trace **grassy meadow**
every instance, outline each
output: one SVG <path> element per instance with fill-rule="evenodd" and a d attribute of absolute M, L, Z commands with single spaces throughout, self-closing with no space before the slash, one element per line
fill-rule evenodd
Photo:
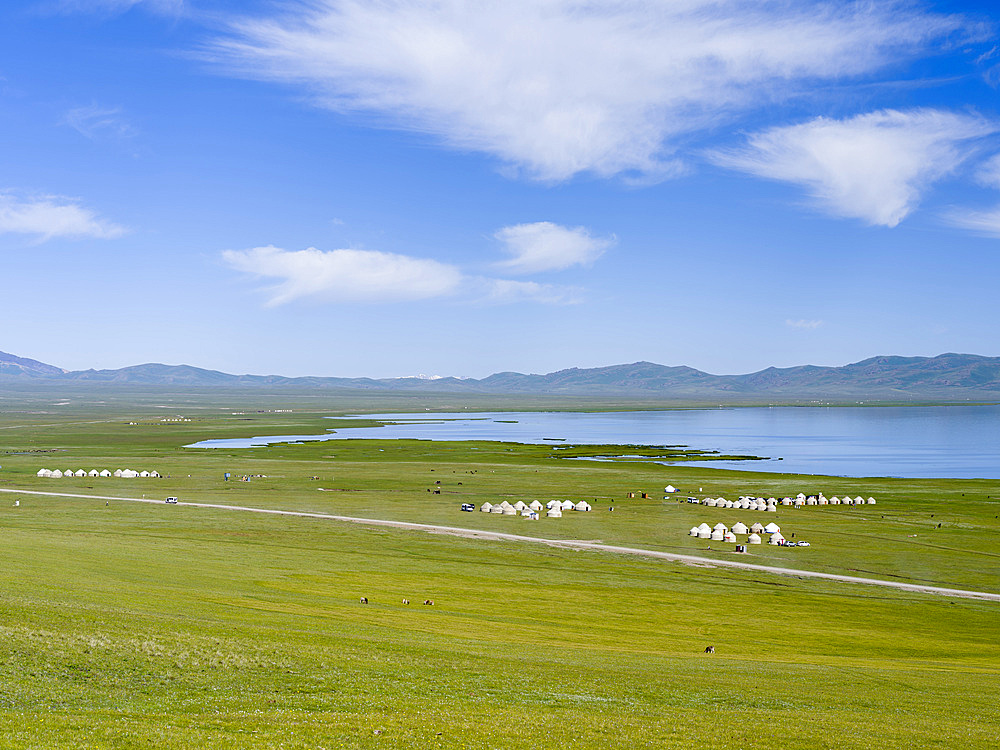
<path fill-rule="evenodd" d="M 54 407 L 51 399 L 8 401 L 0 415 L 0 488 L 132 497 L 181 497 L 175 505 L 0 494 L 4 571 L 0 585 L 0 747 L 399 748 L 614 747 L 993 748 L 1000 725 L 1000 604 L 713 567 L 711 559 L 732 558 L 729 545 L 685 536 L 697 522 L 775 521 L 810 548 L 754 547 L 743 559 L 757 563 L 1000 593 L 1000 556 L 992 539 L 1000 529 L 1000 481 L 839 479 L 711 470 L 692 462 L 669 467 L 652 463 L 569 461 L 547 446 L 364 440 L 209 452 L 180 446 L 206 438 L 323 432 L 327 414 L 359 404 L 265 403 L 235 396 L 150 395 Z M 685 565 L 599 553 L 184 506 L 183 500 L 321 512 L 496 530 L 550 538 L 584 539 L 700 555 L 705 563 Z M 877 506 L 781 508 L 777 514 L 709 508 L 663 499 L 625 499 L 626 492 L 655 492 L 668 483 L 698 495 L 783 494 L 814 491 L 877 497 Z M 542 521 L 458 511 L 461 502 L 588 499 L 595 510 Z M 157 469 L 162 479 L 39 479 L 40 468 Z M 264 477 L 224 482 L 223 472 Z"/>

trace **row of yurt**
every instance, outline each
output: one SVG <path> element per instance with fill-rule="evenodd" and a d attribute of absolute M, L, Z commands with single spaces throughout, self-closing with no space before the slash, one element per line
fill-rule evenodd
<path fill-rule="evenodd" d="M 784 541 L 784 537 L 780 534 L 780 528 L 777 524 L 772 522 L 765 526 L 757 522 L 749 527 L 739 521 L 730 529 L 720 522 L 711 528 L 706 522 L 691 528 L 689 532 L 689 536 L 716 541 L 734 543 L 738 541 L 736 535 L 749 533 L 748 544 L 761 544 L 761 534 L 765 533 L 770 535 L 769 543 L 777 545 Z"/>
<path fill-rule="evenodd" d="M 865 499 L 860 496 L 853 498 L 848 496 L 844 498 L 833 497 L 828 499 L 822 493 L 807 496 L 802 493 L 795 497 L 785 497 L 781 498 L 767 497 L 741 496 L 737 501 L 729 501 L 722 497 L 714 498 L 709 497 L 699 501 L 704 505 L 710 507 L 722 507 L 775 512 L 778 505 L 796 507 L 822 505 L 876 505 L 876 499 L 872 497 Z"/>
<path fill-rule="evenodd" d="M 493 513 L 505 515 L 521 515 L 528 518 L 537 519 L 540 512 L 547 507 L 547 517 L 561 517 L 563 510 L 589 511 L 593 508 L 584 501 L 574 504 L 570 501 L 564 501 L 552 500 L 544 507 L 537 499 L 527 504 L 520 500 L 512 504 L 505 500 L 498 504 L 492 504 L 487 501 L 480 506 L 480 511 L 486 513 Z"/>
<path fill-rule="evenodd" d="M 65 470 L 51 470 L 42 468 L 35 475 L 41 478 L 57 478 L 70 477 L 81 478 L 88 477 L 93 478 L 104 477 L 143 478 L 159 478 L 160 474 L 155 471 L 136 471 L 129 469 L 124 470 L 118 469 L 113 472 L 106 469 L 99 471 L 95 469 L 88 471 L 82 469 L 74 470 L 69 469 Z"/>

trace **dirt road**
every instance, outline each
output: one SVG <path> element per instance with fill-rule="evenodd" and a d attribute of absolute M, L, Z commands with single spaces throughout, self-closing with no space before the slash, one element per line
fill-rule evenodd
<path fill-rule="evenodd" d="M 611 545 L 587 541 L 550 539 L 514 534 L 447 526 L 344 516 L 312 512 L 281 510 L 185 501 L 177 506 L 319 519 L 373 526 L 378 526 L 496 541 L 511 541 L 572 549 L 589 550 L 644 557 L 669 561 L 740 569 L 782 575 L 879 586 L 914 592 L 956 597 L 971 598 L 1000 602 L 1000 594 L 940 587 L 762 565 L 736 560 L 723 560 L 690 555 Z M 0 492 L 10 494 L 77 498 L 112 501 L 163 504 L 163 500 L 127 497 L 19 490 L 0 488 Z"/>

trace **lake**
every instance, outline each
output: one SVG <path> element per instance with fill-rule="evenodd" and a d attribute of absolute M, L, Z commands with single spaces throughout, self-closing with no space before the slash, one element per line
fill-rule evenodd
<path fill-rule="evenodd" d="M 244 448 L 283 442 L 354 439 L 482 440 L 542 444 L 680 445 L 723 453 L 769 457 L 761 461 L 706 461 L 698 465 L 738 469 L 857 477 L 872 476 L 965 478 L 1000 478 L 1000 406 L 901 407 L 757 407 L 597 413 L 571 412 L 510 412 L 358 415 L 364 418 L 394 423 L 372 428 L 337 428 L 329 434 L 268 436 L 246 439 L 206 440 L 188 447 L 211 448 Z"/>

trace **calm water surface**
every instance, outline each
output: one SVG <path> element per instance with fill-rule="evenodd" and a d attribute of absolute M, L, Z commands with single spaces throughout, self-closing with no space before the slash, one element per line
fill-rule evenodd
<path fill-rule="evenodd" d="M 395 423 L 373 428 L 339 428 L 327 435 L 268 436 L 248 439 L 206 440 L 189 447 L 243 448 L 285 442 L 366 438 L 371 439 L 479 440 L 543 444 L 681 445 L 728 454 L 747 454 L 769 458 L 761 462 L 703 462 L 703 466 L 846 476 L 945 477 L 956 478 L 1000 478 L 1000 406 L 946 406 L 938 407 L 763 407 L 607 413 L 547 412 L 436 413 L 432 415 L 398 414 L 360 415 L 366 418 Z"/>

